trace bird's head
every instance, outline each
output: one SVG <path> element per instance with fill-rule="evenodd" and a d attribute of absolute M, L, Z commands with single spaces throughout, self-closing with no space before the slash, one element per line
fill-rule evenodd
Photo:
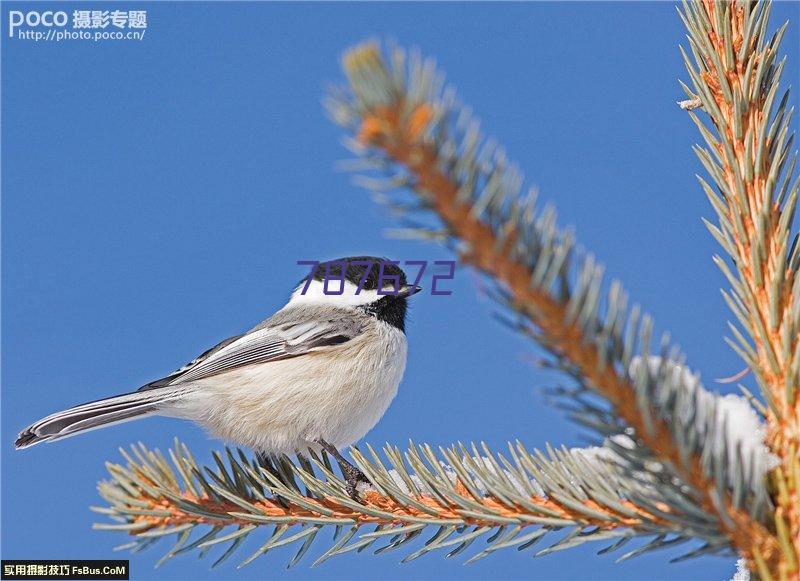
<path fill-rule="evenodd" d="M 420 291 L 420 287 L 408 284 L 406 275 L 399 265 L 386 258 L 370 256 L 354 256 L 321 262 L 310 276 L 302 279 L 293 292 L 288 306 L 307 305 L 324 305 L 359 308 L 404 331 L 405 318 L 407 307 L 407 298 Z"/>

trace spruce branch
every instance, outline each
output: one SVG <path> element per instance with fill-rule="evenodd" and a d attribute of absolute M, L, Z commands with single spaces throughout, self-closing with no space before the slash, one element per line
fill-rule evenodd
<path fill-rule="evenodd" d="M 760 474 L 750 474 L 752 487 L 737 476 L 730 487 L 729 475 L 745 471 L 736 453 L 712 444 L 717 413 L 714 401 L 700 406 L 682 373 L 672 372 L 683 367 L 683 356 L 663 337 L 657 366 L 641 365 L 633 378 L 627 376 L 636 353 L 649 362 L 653 321 L 636 306 L 628 308 L 627 296 L 616 280 L 603 298 L 603 270 L 594 257 L 576 249 L 572 233 L 556 227 L 554 210 L 536 211 L 532 194 L 521 198 L 522 177 L 494 142 L 484 141 L 468 109 L 461 106 L 433 62 L 394 48 L 385 59 L 377 43 L 366 43 L 347 52 L 343 60 L 350 87 L 334 90 L 326 104 L 333 119 L 354 135 L 347 145 L 384 179 L 370 178 L 365 182 L 411 226 L 411 233 L 428 233 L 421 237 L 441 239 L 459 255 L 461 261 L 478 269 L 495 283 L 493 295 L 512 314 L 508 322 L 552 351 L 559 366 L 582 386 L 610 402 L 612 412 L 608 421 L 598 421 L 595 407 L 578 398 L 577 418 L 609 438 L 625 429 L 636 444 L 618 451 L 631 465 L 655 463 L 665 467 L 663 482 L 656 484 L 663 498 L 670 498 L 676 480 L 690 487 L 697 512 L 712 516 L 716 529 L 747 561 L 752 570 L 778 571 L 781 557 L 777 541 L 766 526 L 773 516 Z M 415 194 L 410 201 L 404 192 Z"/>
<path fill-rule="evenodd" d="M 794 177 L 798 153 L 792 150 L 794 136 L 789 129 L 795 108 L 789 106 L 789 89 L 781 94 L 780 80 L 786 59 L 778 60 L 780 44 L 789 22 L 770 37 L 768 24 L 771 2 L 717 2 L 705 1 L 684 2 L 680 14 L 686 28 L 692 58 L 681 48 L 693 88 L 685 90 L 698 99 L 707 115 L 707 121 L 690 112 L 707 145 L 694 147 L 712 182 L 697 177 L 718 216 L 718 226 L 705 221 L 709 230 L 729 256 L 730 263 L 717 256 L 713 257 L 733 288 L 723 295 L 744 332 L 730 324 L 734 338 L 728 341 L 743 358 L 755 376 L 768 407 L 765 412 L 769 425 L 768 441 L 773 453 L 781 459 L 781 466 L 772 473 L 778 499 L 774 522 L 781 544 L 786 574 L 800 575 L 800 399 L 800 291 L 798 234 L 792 232 L 800 181 Z"/>
<path fill-rule="evenodd" d="M 110 506 L 93 508 L 116 522 L 94 525 L 97 529 L 129 532 L 136 540 L 119 547 L 139 551 L 165 536 L 177 535 L 176 543 L 158 563 L 197 548 L 203 553 L 217 545 L 228 544 L 213 566 L 226 561 L 247 537 L 272 527 L 259 549 L 241 562 L 240 567 L 275 548 L 293 543 L 299 548 L 289 565 L 295 565 L 307 552 L 323 527 L 336 527 L 335 542 L 316 559 L 315 565 L 333 556 L 376 546 L 376 554 L 396 549 L 426 533 L 430 540 L 402 559 L 406 563 L 435 549 L 447 549 L 447 556 L 459 555 L 480 537 L 488 544 L 469 558 L 470 563 L 505 548 L 530 549 L 550 531 L 569 530 L 568 534 L 535 554 L 539 556 L 592 541 L 613 541 L 601 553 L 615 551 L 635 537 L 652 537 L 648 542 L 620 556 L 619 561 L 700 537 L 707 544 L 679 558 L 726 550 L 728 545 L 715 537 L 713 521 L 691 530 L 685 527 L 685 518 L 677 518 L 670 506 L 653 495 L 655 490 L 623 470 L 610 448 L 528 451 L 521 443 L 509 444 L 509 455 L 493 453 L 485 444 L 440 448 L 437 454 L 429 445 L 411 446 L 405 451 L 386 445 L 382 456 L 368 445 L 366 455 L 353 448 L 352 457 L 373 483 L 361 490 L 364 504 L 355 502 L 347 494 L 345 481 L 335 474 L 327 456 L 298 456 L 296 463 L 285 457 L 273 462 L 246 456 L 241 450 L 226 449 L 224 456 L 214 453 L 215 468 L 200 467 L 184 444 L 176 441 L 168 460 L 158 450 L 152 451 L 140 444 L 122 452 L 128 465 L 107 464 L 112 479 L 99 483 L 99 491 Z M 198 526 L 203 533 L 190 539 Z"/>

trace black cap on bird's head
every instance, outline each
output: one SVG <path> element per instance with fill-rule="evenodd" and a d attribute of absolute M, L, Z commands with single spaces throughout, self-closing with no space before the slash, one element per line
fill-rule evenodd
<path fill-rule="evenodd" d="M 404 331 L 408 297 L 420 291 L 419 287 L 408 284 L 406 276 L 398 262 L 376 256 L 353 256 L 320 262 L 314 271 L 312 281 L 306 277 L 300 283 L 293 295 L 293 302 L 320 302 L 335 305 L 346 305 L 360 308 L 384 322 Z"/>

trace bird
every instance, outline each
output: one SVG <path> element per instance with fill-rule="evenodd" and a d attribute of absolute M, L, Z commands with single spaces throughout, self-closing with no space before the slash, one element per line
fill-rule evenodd
<path fill-rule="evenodd" d="M 188 419 L 206 428 L 213 436 L 251 449 L 261 456 L 272 457 L 324 450 L 335 457 L 342 470 L 350 497 L 358 499 L 357 484 L 368 481 L 361 471 L 344 459 L 338 450 L 361 439 L 383 416 L 397 392 L 406 367 L 407 341 L 405 330 L 408 298 L 421 290 L 416 284 L 409 284 L 398 262 L 375 256 L 353 256 L 322 262 L 295 286 L 285 306 L 245 333 L 227 338 L 165 377 L 152 381 L 131 392 L 78 405 L 47 416 L 20 431 L 14 447 L 21 450 L 43 442 L 52 442 L 96 429 L 154 415 Z"/>

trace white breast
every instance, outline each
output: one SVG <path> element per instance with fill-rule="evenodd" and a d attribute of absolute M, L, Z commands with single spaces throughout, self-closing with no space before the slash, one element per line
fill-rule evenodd
<path fill-rule="evenodd" d="M 405 369 L 407 346 L 405 335 L 396 328 L 376 320 L 362 335 L 337 347 L 288 359 L 248 366 L 198 381 L 191 394 L 165 413 L 193 420 L 207 427 L 215 436 L 265 453 L 290 454 L 305 449 L 316 440 L 323 439 L 338 447 L 350 445 L 364 436 L 383 415 L 394 397 Z"/>

